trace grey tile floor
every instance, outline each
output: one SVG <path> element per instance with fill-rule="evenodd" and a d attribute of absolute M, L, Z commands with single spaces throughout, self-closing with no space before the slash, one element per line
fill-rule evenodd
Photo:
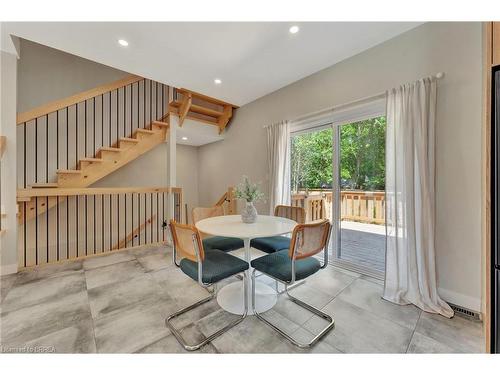
<path fill-rule="evenodd" d="M 167 315 L 206 296 L 206 292 L 172 265 L 171 249 L 163 247 L 142 247 L 84 260 L 41 267 L 1 278 L 1 311 L 0 332 L 2 351 L 7 352 L 13 348 L 34 347 L 48 347 L 59 353 L 184 353 L 183 349 L 165 326 L 164 320 Z M 241 323 L 199 351 L 206 353 L 389 353 L 481 352 L 483 348 L 482 324 L 457 317 L 450 319 L 422 312 L 413 306 L 398 306 L 380 299 L 382 287 L 379 281 L 333 267 L 328 267 L 294 289 L 292 293 L 332 315 L 336 322 L 335 328 L 311 350 L 303 350 L 295 347 L 253 316 L 249 316 Z M 275 308 L 264 314 L 298 340 L 309 340 L 325 323 L 281 296 Z M 215 300 L 175 321 L 187 339 L 193 342 L 210 334 L 234 316 L 220 309 Z M 273 280 L 260 279 L 273 285 Z"/>

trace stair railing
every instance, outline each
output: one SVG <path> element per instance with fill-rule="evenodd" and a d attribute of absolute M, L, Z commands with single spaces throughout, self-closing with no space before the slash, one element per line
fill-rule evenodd
<path fill-rule="evenodd" d="M 167 240 L 166 226 L 169 216 L 168 199 L 173 195 L 175 221 L 181 221 L 182 188 L 127 187 L 125 188 L 60 188 L 56 189 L 36 188 L 18 190 L 18 200 L 23 220 L 19 224 L 18 259 L 20 268 L 45 264 L 103 254 L 131 247 L 149 244 L 164 244 Z M 34 207 L 53 206 L 51 210 L 45 210 L 41 215 L 35 215 L 32 220 L 27 220 L 28 203 L 32 200 L 36 201 Z"/>
<path fill-rule="evenodd" d="M 215 204 L 214 206 L 220 206 L 224 207 L 225 214 L 228 215 L 232 215 L 236 214 L 236 199 L 234 193 L 234 187 L 228 187 L 228 189 L 220 198 Z"/>
<path fill-rule="evenodd" d="M 58 169 L 76 169 L 79 159 L 87 157 L 94 157 L 101 147 L 114 147 L 120 138 L 129 136 L 138 128 L 148 129 L 153 121 L 160 121 L 168 117 L 168 103 L 173 91 L 169 86 L 133 75 L 111 83 L 32 109 L 17 116 L 18 132 L 18 188 L 25 188 L 38 184 L 54 183 L 57 178 L 56 173 Z"/>

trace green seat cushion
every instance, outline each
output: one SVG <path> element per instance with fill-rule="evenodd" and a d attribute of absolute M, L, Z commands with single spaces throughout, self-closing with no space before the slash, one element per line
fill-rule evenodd
<path fill-rule="evenodd" d="M 241 272 L 247 270 L 249 267 L 248 263 L 238 258 L 217 249 L 213 249 L 210 251 L 205 253 L 205 258 L 202 264 L 202 279 L 203 283 L 208 284 L 214 283 Z M 185 258 L 180 261 L 180 267 L 183 272 L 194 280 L 198 282 L 198 263 Z"/>
<path fill-rule="evenodd" d="M 291 239 L 289 237 L 281 236 L 273 236 L 271 237 L 264 237 L 252 239 L 250 245 L 252 247 L 258 249 L 267 253 L 273 253 L 285 249 L 289 249 Z"/>
<path fill-rule="evenodd" d="M 242 248 L 244 247 L 244 243 L 241 239 L 229 237 L 214 236 L 203 239 L 204 250 L 207 251 L 214 249 L 222 250 L 226 252 Z"/>
<path fill-rule="evenodd" d="M 288 250 L 283 250 L 258 258 L 252 261 L 251 264 L 257 270 L 283 281 L 288 282 L 292 280 L 292 262 L 288 255 Z M 301 280 L 317 272 L 321 267 L 320 263 L 316 258 L 311 257 L 295 261 L 295 273 L 296 275 L 295 280 Z"/>

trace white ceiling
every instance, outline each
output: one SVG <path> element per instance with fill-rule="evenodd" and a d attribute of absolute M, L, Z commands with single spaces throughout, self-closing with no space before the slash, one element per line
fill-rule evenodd
<path fill-rule="evenodd" d="M 177 127 L 176 132 L 176 140 L 178 144 L 193 146 L 201 146 L 210 143 L 216 142 L 224 139 L 224 134 L 219 134 L 219 127 L 200 122 L 189 119 L 185 119 L 182 127 Z"/>
<path fill-rule="evenodd" d="M 162 23 L 127 22 L 83 23 L 31 23 L 3 23 L 2 46 L 9 44 L 8 35 L 14 35 L 74 54 L 119 69 L 178 87 L 185 87 L 239 105 L 245 104 L 320 70 L 381 43 L 419 25 L 415 22 L 379 22 L 281 23 L 277 22 L 225 23 L 166 22 Z M 287 29 L 294 24 L 301 26 L 298 34 L 290 34 Z M 119 38 L 130 42 L 126 49 L 117 44 Z M 223 83 L 218 86 L 214 85 L 213 78 L 220 78 Z"/>

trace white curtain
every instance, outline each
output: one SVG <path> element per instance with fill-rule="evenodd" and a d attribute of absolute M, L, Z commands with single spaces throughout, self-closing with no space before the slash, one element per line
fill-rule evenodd
<path fill-rule="evenodd" d="M 435 256 L 435 123 L 436 101 L 436 78 L 430 77 L 387 91 L 386 184 L 387 247 L 385 284 L 383 298 L 398 304 L 413 304 L 425 311 L 440 314 L 446 317 L 453 317 L 453 311 L 446 302 L 439 297 L 437 290 Z"/>
<path fill-rule="evenodd" d="M 266 127 L 267 135 L 268 169 L 269 167 L 269 196 L 270 214 L 273 215 L 275 206 L 281 204 L 290 205 L 290 158 L 289 135 L 289 130 L 290 126 L 288 121 L 284 121 Z"/>

